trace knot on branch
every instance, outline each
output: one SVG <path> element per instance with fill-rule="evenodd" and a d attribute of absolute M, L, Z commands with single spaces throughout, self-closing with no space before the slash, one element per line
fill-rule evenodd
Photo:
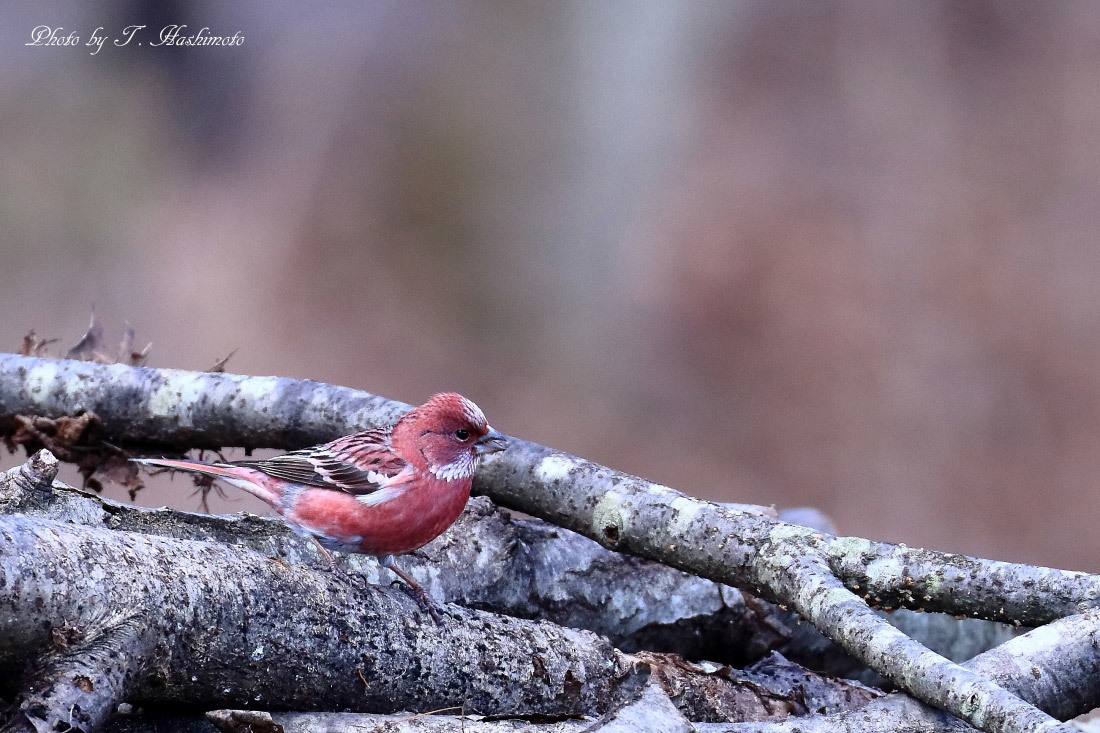
<path fill-rule="evenodd" d="M 46 449 L 41 449 L 22 464 L 9 470 L 0 476 L 0 505 L 9 511 L 28 504 L 35 493 L 52 491 L 53 482 L 57 475 L 60 463 L 53 453 Z"/>

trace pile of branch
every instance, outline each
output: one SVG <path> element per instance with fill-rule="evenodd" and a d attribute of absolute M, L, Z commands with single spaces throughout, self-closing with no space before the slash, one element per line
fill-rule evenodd
<path fill-rule="evenodd" d="M 480 469 L 474 486 L 497 504 L 548 520 L 556 526 L 515 519 L 484 501 L 473 503 L 463 525 L 423 550 L 417 572 L 436 597 L 455 601 L 444 629 L 426 624 L 402 593 L 326 574 L 293 539 L 258 520 L 205 518 L 137 510 L 46 488 L 52 478 L 47 457 L 16 471 L 25 478 L 0 517 L 0 621 L 13 639 L 0 653 L 0 665 L 20 671 L 21 684 L 9 692 L 35 727 L 95 729 L 122 700 L 305 711 L 350 709 L 378 714 L 448 708 L 489 716 L 588 717 L 606 727 L 663 710 L 683 729 L 814 730 L 813 724 L 843 730 L 954 730 L 973 725 L 988 731 L 1063 730 L 1058 722 L 1099 704 L 1097 576 L 974 559 L 831 535 L 781 522 L 763 511 L 712 504 L 534 444 L 517 441 Z M 60 420 L 88 414 L 95 427 L 80 433 L 87 453 L 106 443 L 125 454 L 230 446 L 296 448 L 395 421 L 407 406 L 353 390 L 299 380 L 163 370 L 0 355 L 0 433 L 11 438 L 29 420 Z M 783 605 L 900 689 L 959 717 L 961 721 L 896 694 L 880 698 L 852 711 L 742 728 L 721 721 L 773 720 L 793 712 L 844 711 L 874 696 L 858 687 L 820 678 L 826 693 L 799 709 L 776 678 L 812 674 L 774 658 L 758 669 L 736 670 L 637 650 L 654 648 L 731 661 L 797 638 L 791 617 L 732 589 Z M 884 620 L 872 607 L 935 611 L 1039 628 L 961 665 L 951 662 Z M 214 716 L 221 727 L 261 724 L 239 711 Z M 759 713 L 731 691 L 756 689 Z M 293 724 L 309 730 L 333 724 L 315 716 Z"/>

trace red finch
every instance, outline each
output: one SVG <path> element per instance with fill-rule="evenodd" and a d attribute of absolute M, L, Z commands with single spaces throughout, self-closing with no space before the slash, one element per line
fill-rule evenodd
<path fill-rule="evenodd" d="M 480 456 L 505 449 L 507 438 L 489 426 L 479 406 L 456 393 L 442 393 L 404 415 L 391 429 L 370 430 L 343 437 L 325 444 L 266 459 L 218 463 L 164 459 L 134 459 L 141 463 L 206 474 L 249 492 L 275 509 L 298 534 L 311 539 L 332 563 L 328 550 L 372 555 L 406 582 L 437 621 L 438 617 L 425 590 L 395 565 L 393 557 L 418 549 L 444 532 L 459 516 L 468 500 L 474 471 Z"/>

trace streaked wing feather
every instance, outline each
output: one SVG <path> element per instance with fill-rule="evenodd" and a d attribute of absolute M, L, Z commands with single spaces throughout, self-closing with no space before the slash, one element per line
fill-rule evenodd
<path fill-rule="evenodd" d="M 323 445 L 292 452 L 268 459 L 253 461 L 240 461 L 233 464 L 254 468 L 274 477 L 302 484 L 362 495 L 377 491 L 385 480 L 399 473 L 407 464 L 390 450 L 387 431 L 373 430 L 343 437 Z"/>

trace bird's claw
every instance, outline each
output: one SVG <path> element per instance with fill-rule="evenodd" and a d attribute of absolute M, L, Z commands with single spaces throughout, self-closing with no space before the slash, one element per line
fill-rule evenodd
<path fill-rule="evenodd" d="M 429 614 L 438 627 L 444 626 L 440 608 L 422 587 L 418 586 L 414 587 L 404 582 L 402 586 L 406 593 L 410 595 L 417 603 L 421 610 Z"/>

